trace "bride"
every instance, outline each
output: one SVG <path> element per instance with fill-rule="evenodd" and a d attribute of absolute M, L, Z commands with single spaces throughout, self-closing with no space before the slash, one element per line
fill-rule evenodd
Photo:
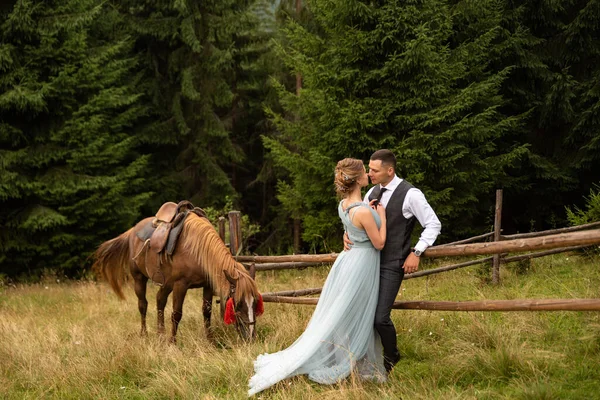
<path fill-rule="evenodd" d="M 287 349 L 271 354 L 261 354 L 254 362 L 255 375 L 250 379 L 248 395 L 253 395 L 287 378 L 302 374 L 308 374 L 309 379 L 322 384 L 333 384 L 347 377 L 353 372 L 364 379 L 385 381 L 386 376 L 383 364 L 381 342 L 373 324 L 378 297 L 380 249 L 384 246 L 386 238 L 385 208 L 380 203 L 374 209 L 362 202 L 361 189 L 368 185 L 368 178 L 362 160 L 347 158 L 338 162 L 335 171 L 335 188 L 342 199 L 338 207 L 338 212 L 348 236 L 354 244 L 350 250 L 340 253 L 332 267 L 323 287 L 321 295 L 312 317 L 302 335 Z"/>

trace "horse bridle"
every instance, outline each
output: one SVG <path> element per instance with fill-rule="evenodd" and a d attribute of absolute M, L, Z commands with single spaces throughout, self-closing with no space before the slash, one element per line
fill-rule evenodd
<path fill-rule="evenodd" d="M 236 304 L 234 296 L 235 296 L 236 289 L 236 285 L 230 282 L 230 287 L 229 294 L 227 300 L 228 302 L 229 298 L 231 298 L 233 303 L 234 309 L 234 313 L 236 321 L 237 323 L 238 321 L 238 314 L 236 310 Z M 255 320 L 251 322 L 242 322 L 244 326 L 245 325 L 255 325 L 256 323 L 256 317 Z"/>

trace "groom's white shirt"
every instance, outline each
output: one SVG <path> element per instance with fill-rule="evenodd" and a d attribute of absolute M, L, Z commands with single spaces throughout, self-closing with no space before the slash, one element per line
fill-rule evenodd
<path fill-rule="evenodd" d="M 441 223 L 433 210 L 427 201 L 423 193 L 418 188 L 410 188 L 407 192 L 402 208 L 403 216 L 408 219 L 415 216 L 424 229 L 415 247 L 418 250 L 423 251 L 434 243 L 441 230 Z M 396 176 L 385 186 L 381 186 L 387 189 L 383 194 L 380 201 L 383 206 L 386 207 L 394 191 L 403 180 L 397 176 Z M 364 203 L 369 203 L 368 197 L 377 185 L 375 185 L 367 192 L 364 198 Z"/>

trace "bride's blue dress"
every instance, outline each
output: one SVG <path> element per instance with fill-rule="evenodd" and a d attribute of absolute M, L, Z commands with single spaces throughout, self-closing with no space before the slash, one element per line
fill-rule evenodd
<path fill-rule="evenodd" d="M 340 201 L 338 212 L 350 239 L 354 244 L 351 250 L 341 252 L 334 263 L 323 287 L 321 295 L 313 315 L 302 335 L 288 348 L 277 353 L 260 355 L 254 362 L 255 375 L 250 379 L 248 396 L 253 395 L 275 384 L 283 379 L 302 374 L 308 374 L 309 379 L 324 384 L 333 384 L 349 376 L 353 370 L 362 378 L 380 381 L 385 381 L 381 344 L 379 336 L 374 328 L 374 317 L 378 297 L 380 252 L 374 248 L 365 231 L 354 226 L 351 221 L 358 207 L 368 207 L 371 211 L 379 228 L 381 222 L 378 214 L 364 203 L 353 203 L 345 211 Z"/>

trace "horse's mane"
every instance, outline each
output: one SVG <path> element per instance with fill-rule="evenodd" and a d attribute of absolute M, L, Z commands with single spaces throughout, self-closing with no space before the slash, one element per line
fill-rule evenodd
<path fill-rule="evenodd" d="M 256 283 L 247 272 L 243 265 L 235 260 L 208 219 L 191 214 L 185 219 L 183 236 L 185 237 L 184 244 L 184 250 L 194 258 L 199 263 L 215 291 L 224 299 L 228 294 L 230 285 L 223 271 L 227 271 L 233 278 L 239 277 L 236 288 L 234 299 L 237 302 L 250 296 L 257 298 L 259 293 Z"/>

